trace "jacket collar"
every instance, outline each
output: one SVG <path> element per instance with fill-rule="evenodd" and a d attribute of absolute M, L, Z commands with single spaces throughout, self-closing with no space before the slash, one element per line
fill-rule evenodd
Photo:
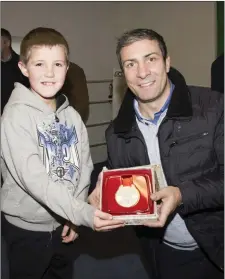
<path fill-rule="evenodd" d="M 182 74 L 175 69 L 176 68 L 171 68 L 168 74 L 169 78 L 175 86 L 167 112 L 166 117 L 168 119 L 175 119 L 184 120 L 189 119 L 192 115 L 192 107 L 190 94 L 189 89 Z M 126 93 L 117 116 L 113 123 L 114 127 L 115 133 L 122 133 L 130 131 L 135 125 L 136 121 L 135 117 L 135 113 L 133 105 L 133 101 L 135 97 L 133 93 L 128 88 Z"/>

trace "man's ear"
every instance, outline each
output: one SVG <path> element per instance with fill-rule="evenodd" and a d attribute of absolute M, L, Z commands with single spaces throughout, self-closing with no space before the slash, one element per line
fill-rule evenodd
<path fill-rule="evenodd" d="M 169 72 L 171 63 L 170 56 L 167 56 L 166 61 L 166 72 L 168 73 Z"/>
<path fill-rule="evenodd" d="M 18 62 L 18 67 L 19 67 L 21 71 L 24 76 L 29 77 L 29 75 L 25 64 L 21 61 Z"/>

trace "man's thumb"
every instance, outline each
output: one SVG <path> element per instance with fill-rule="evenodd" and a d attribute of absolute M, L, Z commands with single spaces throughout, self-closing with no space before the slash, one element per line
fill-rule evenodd
<path fill-rule="evenodd" d="M 160 192 L 156 192 L 158 193 L 153 193 L 150 197 L 153 201 L 157 201 L 161 199 L 162 198 L 160 194 Z"/>

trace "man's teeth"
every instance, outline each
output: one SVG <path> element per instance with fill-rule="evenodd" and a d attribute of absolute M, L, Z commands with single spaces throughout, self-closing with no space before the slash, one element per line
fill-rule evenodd
<path fill-rule="evenodd" d="M 155 82 L 153 81 L 151 82 L 146 83 L 139 85 L 142 87 L 146 87 L 150 86 Z"/>

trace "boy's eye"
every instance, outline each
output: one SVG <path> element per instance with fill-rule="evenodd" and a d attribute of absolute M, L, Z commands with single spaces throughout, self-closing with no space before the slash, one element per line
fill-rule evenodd
<path fill-rule="evenodd" d="M 43 63 L 38 63 L 34 66 L 38 66 L 39 67 L 43 65 Z"/>

